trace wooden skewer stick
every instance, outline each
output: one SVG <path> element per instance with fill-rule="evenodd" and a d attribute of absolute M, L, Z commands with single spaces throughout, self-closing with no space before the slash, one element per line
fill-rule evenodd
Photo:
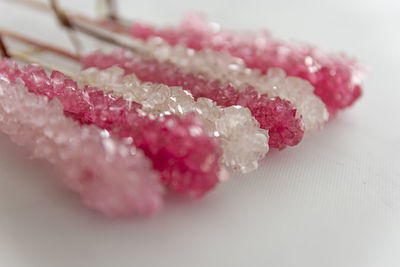
<path fill-rule="evenodd" d="M 75 76 L 77 75 L 73 73 L 65 70 L 57 66 L 51 65 L 53 64 L 48 64 L 41 61 L 32 59 L 30 56 L 23 52 L 11 52 L 13 51 L 9 52 L 10 57 L 21 61 L 30 64 L 35 64 L 40 66 L 44 69 L 51 72 L 53 71 L 57 71 L 61 72 L 65 75 L 71 78 L 77 77 Z"/>
<path fill-rule="evenodd" d="M 82 46 L 78 38 L 73 29 L 73 27 L 70 22 L 66 13 L 62 10 L 59 7 L 57 0 L 50 0 L 50 7 L 54 12 L 57 16 L 58 19 L 63 26 L 65 26 L 66 30 L 67 30 L 67 34 L 77 54 L 79 55 L 81 54 Z"/>
<path fill-rule="evenodd" d="M 127 35 L 129 31 L 128 27 L 119 22 L 108 19 L 101 21 L 89 18 L 88 17 L 71 13 L 64 10 L 59 7 L 57 0 L 50 0 L 51 6 L 41 4 L 36 4 L 37 1 L 33 0 L 15 0 L 19 3 L 22 3 L 29 7 L 47 11 L 53 11 L 63 26 L 71 31 L 74 30 L 96 39 L 131 51 L 138 54 L 142 54 L 140 50 Z M 74 59 L 79 56 L 74 55 Z"/>
<path fill-rule="evenodd" d="M 120 36 L 113 36 L 112 32 L 106 31 L 100 25 L 94 21 L 88 18 L 82 19 L 81 20 L 82 16 L 70 16 L 63 10 L 59 7 L 56 0 L 50 0 L 52 4 L 51 6 L 53 10 L 57 16 L 61 24 L 66 28 L 71 30 L 75 30 L 104 42 L 110 43 L 110 44 L 121 47 L 134 52 L 137 52 L 137 48 L 125 41 L 121 40 Z"/>
<path fill-rule="evenodd" d="M 117 20 L 113 20 L 109 18 L 95 19 L 79 14 L 62 9 L 57 5 L 57 1 L 55 4 L 58 12 L 58 16 L 62 15 L 61 21 L 65 23 L 65 18 L 69 19 L 69 24 L 72 26 L 78 26 L 74 29 L 83 31 L 86 29 L 81 29 L 82 27 L 75 25 L 79 21 L 86 24 L 93 26 L 101 27 L 103 29 L 107 29 L 113 32 L 119 33 L 130 34 L 130 25 L 133 23 L 117 16 Z M 49 12 L 56 11 L 50 5 L 40 2 L 36 0 L 12 0 L 12 2 L 23 5 L 27 7 L 42 11 L 43 12 Z M 92 31 L 86 31 L 83 33 L 90 35 L 95 38 L 100 39 L 105 42 L 109 42 L 109 40 L 105 40 L 105 36 L 100 36 Z"/>
<path fill-rule="evenodd" d="M 48 51 L 53 53 L 59 56 L 67 58 L 77 62 L 79 62 L 79 58 L 65 50 L 51 45 L 40 42 L 7 30 L 0 29 L 0 38 L 1 54 L 5 54 L 5 57 L 12 58 L 19 60 L 26 63 L 39 65 L 48 71 L 52 71 L 56 70 L 62 72 L 67 76 L 71 78 L 76 76 L 74 73 L 67 71 L 57 66 L 52 65 L 33 58 L 30 56 L 40 53 L 44 51 Z M 25 51 L 13 51 L 7 48 L 1 37 L 3 36 L 11 38 L 29 45 L 33 47 Z"/>
<path fill-rule="evenodd" d="M 117 21 L 119 18 L 117 12 L 117 5 L 115 0 L 106 0 L 108 12 L 108 18 L 112 20 Z"/>
<path fill-rule="evenodd" d="M 112 0 L 97 0 L 97 13 L 102 17 L 104 17 L 113 21 L 118 21 L 119 19 L 117 14 L 117 10 L 116 1 Z"/>
<path fill-rule="evenodd" d="M 79 61 L 80 60 L 79 56 L 76 55 L 63 49 L 51 45 L 35 40 L 31 39 L 25 36 L 0 28 L 0 35 L 5 36 L 24 43 L 40 48 L 45 51 L 49 51 L 75 61 Z"/>
<path fill-rule="evenodd" d="M 32 48 L 24 50 L 23 53 L 24 54 L 28 56 L 41 54 L 42 52 L 43 54 L 44 50 L 43 48 L 36 47 L 32 47 Z"/>
<path fill-rule="evenodd" d="M 34 0 L 8 0 L 8 1 L 19 4 L 23 5 L 28 6 L 35 9 L 47 12 L 51 11 L 50 7 L 46 4 L 42 2 Z"/>
<path fill-rule="evenodd" d="M 44 48 L 40 47 L 36 47 L 32 50 L 24 51 L 19 52 L 11 51 L 7 48 L 2 39 L 2 37 L 0 34 L 0 47 L 1 55 L 8 58 L 13 58 L 29 64 L 35 64 L 39 65 L 48 71 L 52 71 L 56 70 L 61 72 L 65 74 L 67 76 L 71 78 L 77 76 L 73 73 L 67 71 L 55 66 L 35 60 L 30 57 L 30 54 L 34 54 L 40 51 L 43 51 Z"/>
<path fill-rule="evenodd" d="M 0 33 L 0 49 L 1 57 L 5 57 L 8 58 L 9 56 L 6 46 L 3 41 L 2 36 Z"/>

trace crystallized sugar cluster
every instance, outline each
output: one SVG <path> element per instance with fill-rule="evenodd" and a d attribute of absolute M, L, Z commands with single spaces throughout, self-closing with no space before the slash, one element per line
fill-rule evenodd
<path fill-rule="evenodd" d="M 137 22 L 131 27 L 114 22 L 96 25 L 93 34 L 102 35 L 101 27 L 107 28 L 115 43 L 128 41 L 133 53 L 120 50 L 107 54 L 98 51 L 81 58 L 83 71 L 77 75 L 77 83 L 56 70 L 49 75 L 35 64 L 22 67 L 6 59 L 0 61 L 0 131 L 8 134 L 13 141 L 27 148 L 35 157 L 49 161 L 61 173 L 63 184 L 81 195 L 85 204 L 110 216 L 138 213 L 148 215 L 159 209 L 162 205 L 165 187 L 184 194 L 200 197 L 222 180 L 227 179 L 227 173 L 220 163 L 237 170 L 248 172 L 257 168 L 259 160 L 264 157 L 270 147 L 280 149 L 298 144 L 306 131 L 319 129 L 340 110 L 352 105 L 361 95 L 361 68 L 352 60 L 342 55 L 329 55 L 311 46 L 289 44 L 272 39 L 268 33 L 235 33 L 220 29 L 217 24 L 207 23 L 201 16 L 189 15 L 180 26 L 159 29 Z M 83 16 L 78 21 L 88 22 Z"/>
<path fill-rule="evenodd" d="M 226 85 L 230 84 L 240 91 L 244 91 L 250 87 L 261 94 L 267 94 L 270 98 L 277 97 L 290 101 L 298 111 L 296 115 L 301 116 L 306 130 L 310 131 L 322 128 L 323 124 L 328 121 L 329 115 L 325 105 L 319 97 L 315 95 L 313 86 L 307 80 L 292 76 L 288 77 L 282 69 L 276 68 L 270 68 L 266 74 L 261 74 L 260 70 L 256 69 L 249 69 L 240 58 L 236 58 L 225 52 L 218 52 L 208 49 L 196 52 L 181 45 L 171 46 L 157 38 L 150 38 L 144 43 L 137 42 L 136 47 L 140 47 L 140 53 L 147 55 L 151 55 L 161 63 L 168 62 L 177 67 L 186 74 L 192 74 L 203 77 L 211 81 L 215 80 Z"/>
<path fill-rule="evenodd" d="M 20 68 L 15 64 L 4 59 L 0 64 L 0 74 L 14 82 L 18 78 L 23 80 L 29 91 L 39 95 L 45 95 L 50 99 L 57 97 L 64 107 L 65 114 L 84 124 L 94 124 L 109 131 L 113 135 L 119 136 L 143 151 L 145 155 L 152 160 L 154 168 L 160 172 L 162 181 L 169 187 L 179 192 L 197 196 L 201 196 L 210 189 L 214 187 L 224 173 L 219 164 L 221 152 L 216 138 L 211 137 L 204 131 L 200 119 L 193 113 L 181 118 L 174 114 L 162 116 L 148 115 L 139 109 L 140 105 L 134 102 L 118 99 L 96 88 L 86 87 L 82 91 L 73 80 L 66 79 L 64 75 L 58 72 L 53 72 L 50 77 L 41 69 L 32 65 Z"/>
<path fill-rule="evenodd" d="M 99 70 L 95 68 L 89 68 L 80 73 L 78 79 L 82 84 L 99 87 L 104 90 L 111 91 L 116 95 L 125 99 L 142 104 L 142 109 L 148 112 L 155 113 L 186 115 L 192 112 L 197 112 L 202 119 L 204 125 L 208 132 L 219 137 L 223 153 L 222 161 L 228 166 L 236 170 L 240 170 L 246 172 L 256 169 L 258 165 L 258 160 L 264 157 L 268 150 L 267 142 L 268 138 L 267 131 L 260 128 L 258 123 L 252 116 L 248 109 L 238 106 L 233 106 L 225 108 L 219 107 L 209 99 L 205 98 L 198 98 L 196 102 L 190 93 L 179 87 L 169 87 L 162 84 L 142 83 L 133 73 L 124 77 L 124 70 L 117 67 L 112 67 L 104 70 Z"/>
<path fill-rule="evenodd" d="M 360 69 L 354 61 L 342 55 L 331 55 L 324 53 L 313 47 L 305 45 L 295 45 L 273 40 L 267 32 L 253 33 L 234 33 L 220 29 L 214 24 L 209 24 L 201 17 L 194 15 L 189 15 L 180 26 L 162 29 L 155 29 L 148 25 L 140 23 L 135 23 L 132 28 L 132 36 L 146 40 L 151 37 L 158 37 L 173 45 L 181 44 L 198 51 L 206 49 L 217 51 L 226 51 L 232 55 L 242 59 L 249 68 L 258 69 L 264 74 L 271 68 L 277 67 L 285 70 L 288 75 L 295 76 L 308 80 L 315 88 L 314 93 L 324 101 L 330 114 L 334 115 L 336 111 L 348 107 L 361 96 Z M 165 55 L 165 51 L 161 50 L 159 52 Z M 189 50 L 188 54 L 195 52 Z"/>
<path fill-rule="evenodd" d="M 62 104 L 56 99 L 50 101 L 44 96 L 39 96 L 29 93 L 21 81 L 11 82 L 4 76 L 0 74 L 0 130 L 9 135 L 14 142 L 27 148 L 35 157 L 47 160 L 56 166 L 63 176 L 62 180 L 69 188 L 81 194 L 85 204 L 110 216 L 119 215 L 125 215 L 137 212 L 144 214 L 150 214 L 158 209 L 162 203 L 163 188 L 160 183 L 158 173 L 153 170 L 149 161 L 142 153 L 126 145 L 127 140 L 123 139 L 119 140 L 112 138 L 106 130 L 102 130 L 94 126 L 81 126 L 70 118 L 64 117 Z"/>
<path fill-rule="evenodd" d="M 225 51 L 218 52 L 208 49 L 197 51 L 182 45 L 172 46 L 158 38 L 151 37 L 144 42 L 139 40 L 133 42 L 138 53 L 145 57 L 155 58 L 162 66 L 165 62 L 173 65 L 166 64 L 168 68 L 179 68 L 178 73 L 190 74 L 205 78 L 210 81 L 218 81 L 226 86 L 231 85 L 240 91 L 244 91 L 250 87 L 261 94 L 267 94 L 270 98 L 277 97 L 287 100 L 297 109 L 297 116 L 302 118 L 306 130 L 310 131 L 322 128 L 323 124 L 328 121 L 329 115 L 325 105 L 321 99 L 315 95 L 313 86 L 307 80 L 292 76 L 287 76 L 283 70 L 278 68 L 270 68 L 266 74 L 262 74 L 259 69 L 249 69 L 241 58 L 234 57 Z"/>
<path fill-rule="evenodd" d="M 266 94 L 260 94 L 251 87 L 243 91 L 236 90 L 231 84 L 222 84 L 217 81 L 209 81 L 199 76 L 184 73 L 175 66 L 168 63 L 160 63 L 154 60 L 142 60 L 132 57 L 123 51 L 116 51 L 111 54 L 105 54 L 101 52 L 96 52 L 82 58 L 82 64 L 84 68 L 95 67 L 102 69 L 117 66 L 125 70 L 125 74 L 129 74 L 133 73 L 142 81 L 146 81 L 154 83 L 161 83 L 171 86 L 179 86 L 191 93 L 196 100 L 202 97 L 208 98 L 216 102 L 217 106 L 228 107 L 236 105 L 247 107 L 255 118 L 260 124 L 261 128 L 268 130 L 270 147 L 281 149 L 288 145 L 291 146 L 298 144 L 302 139 L 304 132 L 304 125 L 300 115 L 298 115 L 296 110 L 289 101 L 277 97 L 271 98 Z"/>

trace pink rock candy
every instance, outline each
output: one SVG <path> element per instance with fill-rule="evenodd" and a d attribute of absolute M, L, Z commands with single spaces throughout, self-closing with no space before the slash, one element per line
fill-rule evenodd
<path fill-rule="evenodd" d="M 96 88 L 86 87 L 82 90 L 78 88 L 76 82 L 68 79 L 60 72 L 53 72 L 49 78 L 43 69 L 31 65 L 21 68 L 15 64 L 3 59 L 0 65 L 0 73 L 12 81 L 21 78 L 30 91 L 38 95 L 45 95 L 51 99 L 57 97 L 63 105 L 66 114 L 84 124 L 94 124 L 114 135 L 124 138 L 143 151 L 145 155 L 153 161 L 153 167 L 161 173 L 161 180 L 169 187 L 179 192 L 199 197 L 215 186 L 223 172 L 219 164 L 219 159 L 222 153 L 218 145 L 216 138 L 208 136 L 205 132 L 200 121 L 193 113 L 181 118 L 175 115 L 159 117 L 147 115 L 139 109 L 140 105 L 133 102 L 115 98 L 110 94 Z"/>
<path fill-rule="evenodd" d="M 132 28 L 132 33 L 134 37 L 145 39 L 156 36 L 161 38 L 172 45 L 181 44 L 196 50 L 211 49 L 217 51 L 227 51 L 232 55 L 243 59 L 249 68 L 259 68 L 264 74 L 270 67 L 278 67 L 284 69 L 288 75 L 301 77 L 309 81 L 315 88 L 314 93 L 320 97 L 326 105 L 332 117 L 337 110 L 346 108 L 351 105 L 361 96 L 360 69 L 354 61 L 342 55 L 330 55 L 322 52 L 311 46 L 290 44 L 274 40 L 267 32 L 253 33 L 233 33 L 229 31 L 217 29 L 207 22 L 200 16 L 191 14 L 185 18 L 179 26 L 161 29 L 157 29 L 143 23 L 135 23 Z"/>
<path fill-rule="evenodd" d="M 221 106 L 226 107 L 237 105 L 249 108 L 256 120 L 260 123 L 260 127 L 269 131 L 269 146 L 278 149 L 282 149 L 288 145 L 293 146 L 300 142 L 304 133 L 304 128 L 301 119 L 296 114 L 296 110 L 289 101 L 278 98 L 269 98 L 266 94 L 260 95 L 254 89 L 250 88 L 243 92 L 240 92 L 230 85 L 223 85 L 216 81 L 209 81 L 200 77 L 190 74 L 185 74 L 173 65 L 168 63 L 159 63 L 154 60 L 139 60 L 131 57 L 122 51 L 116 51 L 110 54 L 105 54 L 101 52 L 96 52 L 82 58 L 82 64 L 84 68 L 95 67 L 101 69 L 105 69 L 113 66 L 117 66 L 125 70 L 125 74 L 133 73 L 141 80 L 156 83 L 161 83 L 171 86 L 181 86 L 182 88 L 191 92 L 194 98 L 205 97 L 211 99 Z"/>
<path fill-rule="evenodd" d="M 0 130 L 9 135 L 14 142 L 28 148 L 35 158 L 45 159 L 55 165 L 56 169 L 61 172 L 64 184 L 72 190 L 81 194 L 85 204 L 110 216 L 131 214 L 137 212 L 144 214 L 150 214 L 157 210 L 162 204 L 163 187 L 160 183 L 158 173 L 152 169 L 151 162 L 139 151 L 135 151 L 125 144 L 126 140 L 118 140 L 111 137 L 106 130 L 102 130 L 93 125 L 83 127 L 72 119 L 64 116 L 62 104 L 56 99 L 50 100 L 44 96 L 38 96 L 30 93 L 20 80 L 12 82 L 0 73 Z"/>

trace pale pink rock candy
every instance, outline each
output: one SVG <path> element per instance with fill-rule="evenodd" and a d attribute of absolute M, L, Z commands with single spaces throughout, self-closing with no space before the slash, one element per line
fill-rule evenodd
<path fill-rule="evenodd" d="M 36 158 L 45 159 L 55 165 L 56 169 L 61 172 L 63 182 L 67 187 L 81 195 L 85 204 L 110 216 L 123 215 L 138 213 L 148 215 L 159 209 L 162 203 L 163 189 L 157 172 L 153 170 L 150 162 L 141 151 L 137 151 L 131 146 L 127 146 L 124 139 L 118 140 L 111 137 L 107 131 L 94 126 L 82 126 L 77 122 L 64 116 L 62 104 L 56 99 L 50 100 L 44 96 L 38 96 L 30 93 L 20 80 L 12 82 L 0 73 L 0 130 L 9 135 L 14 142 L 27 148 Z"/>
<path fill-rule="evenodd" d="M 179 26 L 159 29 L 154 28 L 144 23 L 135 23 L 132 27 L 132 33 L 134 37 L 145 39 L 158 36 L 172 45 L 183 44 L 195 50 L 211 49 L 217 51 L 228 51 L 231 55 L 243 59 L 248 67 L 260 69 L 265 74 L 269 68 L 275 67 L 282 68 L 288 75 L 303 78 L 309 81 L 315 88 L 314 93 L 322 99 L 326 105 L 332 117 L 338 110 L 343 109 L 353 104 L 361 95 L 361 69 L 354 60 L 342 55 L 327 54 L 310 45 L 291 44 L 275 40 L 265 31 L 257 33 L 235 33 L 215 27 L 215 24 L 207 23 L 201 16 L 190 14 L 182 22 Z"/>
<path fill-rule="evenodd" d="M 260 124 L 261 128 L 268 130 L 269 136 L 269 146 L 278 149 L 282 149 L 288 146 L 294 146 L 300 142 L 304 133 L 304 126 L 300 116 L 290 102 L 279 97 L 271 98 L 266 94 L 260 94 L 250 87 L 244 91 L 237 90 L 229 84 L 227 85 L 222 84 L 217 81 L 209 81 L 199 76 L 184 73 L 173 65 L 168 63 L 160 63 L 155 60 L 143 60 L 131 57 L 123 51 L 116 51 L 110 54 L 105 54 L 99 51 L 86 56 L 82 58 L 82 62 L 83 68 L 94 67 L 101 69 L 105 69 L 113 66 L 117 66 L 125 70 L 125 74 L 129 74 L 133 73 L 142 81 L 148 81 L 154 83 L 161 83 L 171 86 L 179 86 L 191 93 L 195 99 L 202 97 L 208 98 L 216 102 L 218 106 L 227 107 L 236 105 L 247 107 L 255 118 Z"/>
<path fill-rule="evenodd" d="M 21 68 L 11 62 L 4 60 L 0 64 L 0 74 L 13 81 L 19 77 L 24 81 L 30 92 L 40 95 L 45 95 L 50 98 L 57 97 L 63 105 L 66 114 L 84 124 L 94 124 L 109 131 L 113 134 L 128 140 L 152 160 L 154 168 L 160 172 L 162 182 L 172 189 L 182 193 L 200 197 L 216 185 L 225 173 L 218 163 L 222 153 L 216 138 L 206 134 L 199 118 L 192 113 L 182 118 L 175 115 L 168 115 L 160 117 L 148 115 L 140 110 L 140 104 L 113 97 L 112 94 L 106 93 L 99 89 L 87 87 L 83 90 L 79 89 L 75 82 L 66 78 L 62 73 L 53 72 L 49 78 L 42 69 L 31 65 Z"/>

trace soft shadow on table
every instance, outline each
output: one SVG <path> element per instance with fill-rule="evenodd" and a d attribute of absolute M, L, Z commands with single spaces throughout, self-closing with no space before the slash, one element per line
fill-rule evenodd
<path fill-rule="evenodd" d="M 366 177 L 356 161 L 350 167 L 344 163 L 352 159 L 351 151 L 342 151 L 340 143 L 331 144 L 332 139 L 346 144 L 348 137 L 345 132 L 352 123 L 352 117 L 343 116 L 340 120 L 334 121 L 322 132 L 309 135 L 300 146 L 272 153 L 262 161 L 260 168 L 255 172 L 245 175 L 234 174 L 231 179 L 201 200 L 193 200 L 174 195 L 168 197 L 164 209 L 152 218 L 135 217 L 122 219 L 110 219 L 83 207 L 75 194 L 64 189 L 55 178 L 56 172 L 45 162 L 27 160 L 26 153 L 12 144 L 5 135 L 0 135 L 0 213 L 0 237 L 7 240 L 8 246 L 2 250 L 11 262 L 27 266 L 157 266 L 161 264 L 179 266 L 264 266 L 270 263 L 280 262 L 282 266 L 360 266 L 371 266 L 370 258 L 378 259 L 394 230 L 393 217 L 399 215 L 399 208 L 385 204 L 378 189 L 374 189 L 376 181 Z M 334 153 L 344 153 L 343 161 Z"/>

